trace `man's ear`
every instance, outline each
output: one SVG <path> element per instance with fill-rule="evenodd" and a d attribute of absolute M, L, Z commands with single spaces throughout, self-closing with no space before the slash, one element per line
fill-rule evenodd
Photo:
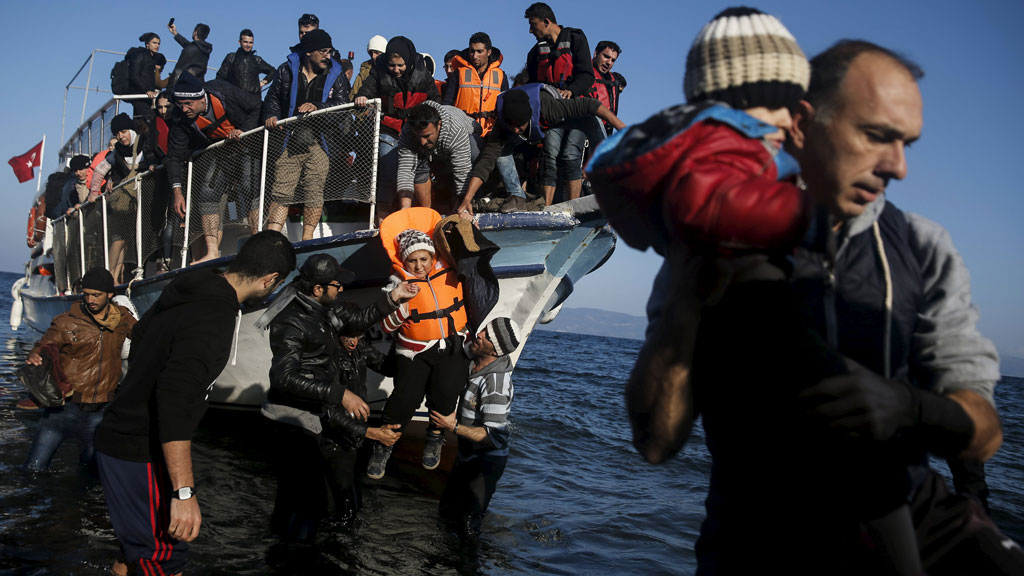
<path fill-rule="evenodd" d="M 789 132 L 789 144 L 793 146 L 796 150 L 803 150 L 806 140 L 806 136 L 811 124 L 814 120 L 815 110 L 813 106 L 805 100 L 801 100 L 792 112 L 793 120 L 792 126 Z"/>
<path fill-rule="evenodd" d="M 279 273 L 275 272 L 268 274 L 261 278 L 261 281 L 266 289 L 272 286 L 277 282 L 279 277 Z"/>

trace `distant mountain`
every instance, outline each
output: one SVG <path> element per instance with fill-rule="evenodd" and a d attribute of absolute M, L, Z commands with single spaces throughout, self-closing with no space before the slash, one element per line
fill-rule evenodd
<path fill-rule="evenodd" d="M 643 340 L 647 322 L 645 317 L 637 316 L 591 308 L 562 308 L 555 320 L 548 324 L 538 324 L 535 329 L 591 335 L 607 336 L 621 338 Z"/>
<path fill-rule="evenodd" d="M 1024 378 L 1024 358 L 1023 358 L 1002 354 L 1000 356 L 1000 371 L 1002 375 Z"/>

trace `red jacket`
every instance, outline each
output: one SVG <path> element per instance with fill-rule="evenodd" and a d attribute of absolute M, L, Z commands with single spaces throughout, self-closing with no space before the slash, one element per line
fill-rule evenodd
<path fill-rule="evenodd" d="M 667 241 L 674 237 L 723 251 L 777 251 L 792 249 L 804 235 L 811 208 L 806 194 L 788 180 L 795 172 L 795 162 L 788 154 L 767 144 L 760 136 L 775 130 L 743 113 L 721 105 L 700 107 L 680 105 L 666 110 L 624 132 L 622 137 L 608 140 L 598 148 L 588 170 L 595 195 L 614 228 L 629 245 L 642 250 L 651 245 L 660 252 Z"/>

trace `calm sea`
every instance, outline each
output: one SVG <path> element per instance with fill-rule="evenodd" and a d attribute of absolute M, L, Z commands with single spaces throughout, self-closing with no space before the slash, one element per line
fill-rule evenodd
<path fill-rule="evenodd" d="M 327 529 L 316 547 L 291 556 L 281 553 L 267 531 L 274 493 L 274 479 L 261 447 L 258 418 L 210 412 L 194 444 L 196 478 L 202 489 L 203 530 L 193 549 L 191 575 L 313 574 L 688 574 L 694 571 L 693 545 L 702 519 L 709 460 L 699 428 L 685 451 L 663 466 L 648 466 L 631 448 L 621 389 L 639 347 L 639 341 L 538 331 L 529 340 L 514 376 L 516 394 L 512 417 L 513 444 L 510 460 L 485 522 L 485 534 L 476 546 L 462 546 L 444 534 L 436 520 L 437 499 L 402 478 L 388 477 L 367 487 L 365 507 L 355 527 Z M 14 408 L 24 393 L 13 374 L 38 335 L 27 329 L 13 333 L 6 324 L 14 275 L 0 274 L 0 449 L 0 574 L 102 574 L 117 551 L 99 483 L 78 469 L 76 446 L 63 446 L 49 472 L 34 475 L 21 470 L 39 415 Z M 1024 379 L 1005 378 L 996 392 L 1006 436 L 1003 447 L 988 467 L 993 517 L 1009 536 L 1024 542 Z"/>

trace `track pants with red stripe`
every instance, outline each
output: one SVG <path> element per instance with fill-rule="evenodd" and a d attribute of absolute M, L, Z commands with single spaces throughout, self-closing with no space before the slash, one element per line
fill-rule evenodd
<path fill-rule="evenodd" d="M 188 547 L 187 543 L 173 539 L 167 532 L 170 515 L 170 481 L 163 464 L 125 461 L 97 451 L 96 456 L 98 466 L 112 525 L 129 564 L 138 564 L 140 574 L 147 576 L 165 576 L 182 572 L 185 564 Z"/>

